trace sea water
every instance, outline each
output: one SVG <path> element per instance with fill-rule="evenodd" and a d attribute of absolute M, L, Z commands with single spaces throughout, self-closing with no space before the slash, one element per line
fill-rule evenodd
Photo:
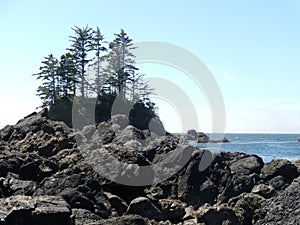
<path fill-rule="evenodd" d="M 213 152 L 217 151 L 236 152 L 243 152 L 249 154 L 255 154 L 261 157 L 264 162 L 268 162 L 274 159 L 282 159 L 295 160 L 300 159 L 300 142 L 297 140 L 300 138 L 300 134 L 225 134 L 225 136 L 229 141 L 228 143 L 216 144 L 201 144 L 203 143 L 196 144 L 196 142 L 191 142 L 192 145 L 197 145 L 198 147 L 207 149 Z"/>

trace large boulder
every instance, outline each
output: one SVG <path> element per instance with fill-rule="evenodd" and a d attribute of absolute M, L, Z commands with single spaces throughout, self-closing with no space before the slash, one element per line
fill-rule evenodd
<path fill-rule="evenodd" d="M 178 198 L 183 201 L 193 206 L 197 207 L 207 202 L 210 203 L 214 203 L 218 194 L 217 186 L 209 179 L 209 171 L 214 162 L 214 156 L 208 151 L 199 150 L 195 150 L 192 155 L 191 159 L 184 169 L 179 173 L 178 182 Z"/>
<path fill-rule="evenodd" d="M 67 171 L 62 171 L 57 173 L 52 176 L 47 178 L 42 181 L 37 189 L 34 193 L 35 196 L 46 195 L 56 195 L 61 196 L 69 203 L 72 208 L 81 208 L 89 210 L 96 213 L 103 218 L 107 218 L 110 214 L 110 204 L 108 200 L 104 195 L 99 182 L 92 177 L 93 173 L 88 174 L 84 172 L 70 173 Z"/>
<path fill-rule="evenodd" d="M 237 175 L 249 175 L 253 173 L 260 173 L 261 170 L 264 164 L 261 158 L 257 156 L 253 155 L 249 156 L 247 156 L 238 160 L 234 162 L 229 166 L 232 173 L 232 174 Z"/>
<path fill-rule="evenodd" d="M 163 215 L 162 211 L 147 198 L 145 197 L 140 197 L 131 201 L 131 203 L 130 203 L 127 211 L 126 214 L 134 214 L 139 215 L 146 218 L 158 220 L 162 220 L 163 219 Z"/>
<path fill-rule="evenodd" d="M 266 202 L 265 198 L 259 195 L 251 193 L 242 193 L 242 194 L 236 197 L 234 197 L 228 201 L 229 206 L 233 209 L 235 213 L 238 217 L 242 224 L 247 225 L 252 225 L 253 221 L 257 220 L 257 216 L 258 210 L 265 206 Z"/>
<path fill-rule="evenodd" d="M 261 171 L 261 178 L 265 180 L 270 180 L 275 177 L 278 176 L 282 176 L 286 182 L 290 183 L 291 182 L 299 175 L 298 172 L 297 167 L 289 161 L 287 160 L 272 160 L 272 161 L 265 164 Z"/>
<path fill-rule="evenodd" d="M 126 202 L 118 196 L 116 195 L 111 194 L 111 193 L 106 192 L 104 193 L 105 195 L 108 199 L 113 208 L 116 212 L 116 215 L 121 216 L 127 211 L 128 206 Z"/>
<path fill-rule="evenodd" d="M 63 198 L 56 196 L 41 196 L 37 197 L 23 196 L 18 195 L 7 198 L 0 199 L 0 224 L 11 225 L 21 224 L 24 225 L 38 225 L 42 224 L 47 225 L 51 225 L 55 224 L 60 225 L 70 225 L 74 224 L 71 218 L 71 210 L 68 204 L 64 200 Z"/>
<path fill-rule="evenodd" d="M 79 208 L 73 208 L 72 211 L 72 215 L 74 216 L 75 220 L 75 225 L 86 225 L 96 223 L 96 222 L 101 220 L 102 218 L 94 213 L 88 210 Z"/>
<path fill-rule="evenodd" d="M 232 209 L 225 205 L 219 205 L 213 206 L 207 205 L 205 204 L 197 210 L 197 218 L 199 223 L 203 223 L 207 225 L 221 225 L 225 224 L 230 225 L 241 225 L 241 224 L 238 218 Z"/>

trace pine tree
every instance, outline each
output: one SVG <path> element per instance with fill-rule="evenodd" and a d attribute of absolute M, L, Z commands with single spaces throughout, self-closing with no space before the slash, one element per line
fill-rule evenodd
<path fill-rule="evenodd" d="M 91 59 L 88 58 L 88 52 L 89 52 L 93 49 L 92 46 L 92 36 L 93 30 L 87 26 L 83 28 L 80 28 L 76 26 L 72 28 L 75 33 L 75 36 L 70 36 L 70 40 L 72 43 L 71 48 L 67 50 L 69 50 L 73 53 L 76 58 L 77 64 L 79 68 L 80 88 L 82 97 L 85 97 L 86 93 L 87 80 L 86 75 L 86 68 Z"/>
<path fill-rule="evenodd" d="M 92 47 L 95 53 L 95 56 L 93 64 L 91 64 L 95 72 L 94 89 L 98 96 L 103 86 L 106 82 L 106 77 L 104 72 L 102 71 L 101 70 L 101 64 L 104 60 L 105 56 L 103 55 L 101 55 L 101 53 L 107 51 L 107 47 L 106 49 L 103 45 L 104 41 L 104 37 L 101 32 L 99 28 L 98 26 L 97 28 L 93 33 L 92 43 Z"/>
<path fill-rule="evenodd" d="M 110 74 L 109 77 L 109 81 L 112 87 L 119 93 L 123 92 L 123 97 L 126 98 L 126 91 L 128 83 L 132 81 L 133 75 L 137 69 L 134 65 L 135 63 L 133 52 L 131 51 L 136 48 L 133 45 L 132 41 L 124 31 L 122 28 L 120 34 L 115 34 L 116 38 L 109 44 L 110 51 L 108 55 L 108 70 Z"/>
<path fill-rule="evenodd" d="M 150 95 L 154 93 L 154 89 L 150 87 L 150 85 L 146 82 L 144 78 L 145 74 L 134 73 L 131 83 L 129 85 L 130 95 L 130 99 L 132 102 L 136 102 L 139 100 L 144 100 L 149 98 L 149 94 Z"/>
<path fill-rule="evenodd" d="M 63 97 L 67 97 L 70 95 L 76 96 L 76 86 L 79 82 L 79 78 L 78 76 L 79 72 L 77 67 L 76 66 L 76 57 L 72 54 L 68 52 L 68 53 L 65 54 L 61 56 L 61 59 L 59 63 L 58 71 L 60 91 L 60 95 Z"/>
<path fill-rule="evenodd" d="M 37 76 L 37 79 L 39 79 L 43 81 L 42 85 L 38 87 L 37 91 L 37 95 L 42 99 L 43 103 L 42 107 L 49 106 L 52 104 L 54 104 L 58 97 L 58 92 L 57 88 L 58 80 L 57 72 L 58 64 L 58 60 L 51 54 L 46 57 L 44 57 L 45 61 L 42 61 L 42 65 L 40 68 L 40 72 L 32 75 Z"/>

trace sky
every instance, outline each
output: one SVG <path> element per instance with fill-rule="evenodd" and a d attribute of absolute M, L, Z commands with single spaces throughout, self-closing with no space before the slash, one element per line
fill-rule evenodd
<path fill-rule="evenodd" d="M 135 42 L 150 41 L 157 41 L 169 43 L 179 46 L 196 55 L 210 70 L 218 85 L 223 97 L 226 111 L 226 132 L 235 133 L 300 133 L 300 106 L 299 102 L 300 90 L 300 1 L 295 0 L 275 1 L 270 0 L 262 1 L 258 0 L 248 1 L 241 0 L 217 1 L 188 0 L 184 1 L 158 0 L 98 1 L 62 1 L 58 0 L 46 1 L 17 1 L 0 1 L 0 25 L 1 29 L 0 56 L 0 100 L 1 104 L 0 117 L 0 128 L 8 124 L 13 124 L 36 109 L 41 103 L 36 95 L 36 89 L 39 84 L 31 75 L 37 72 L 44 57 L 51 53 L 59 58 L 70 45 L 68 36 L 73 35 L 72 26 L 82 27 L 87 25 L 94 27 L 99 26 L 107 41 L 111 41 L 122 27 Z M 189 80 L 187 75 L 174 66 L 151 63 L 146 64 L 140 63 L 141 70 L 150 76 L 162 77 L 177 84 L 190 97 L 197 112 L 199 122 L 192 127 L 209 133 L 212 128 L 212 111 L 203 92 Z M 154 99 L 159 107 L 159 113 L 167 130 L 174 132 L 182 132 L 182 117 L 177 106 L 157 95 Z"/>

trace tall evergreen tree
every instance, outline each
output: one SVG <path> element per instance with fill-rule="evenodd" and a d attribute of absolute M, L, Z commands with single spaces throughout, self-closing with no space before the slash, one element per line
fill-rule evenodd
<path fill-rule="evenodd" d="M 90 65 L 94 68 L 93 69 L 95 72 L 94 89 L 97 94 L 97 96 L 100 92 L 102 88 L 102 87 L 106 81 L 106 77 L 104 72 L 101 69 L 101 64 L 105 57 L 106 56 L 102 55 L 102 52 L 106 52 L 107 50 L 108 49 L 103 46 L 104 42 L 104 37 L 101 32 L 99 27 L 97 27 L 96 30 L 93 31 L 92 46 L 95 53 L 95 55 L 94 62 Z"/>
<path fill-rule="evenodd" d="M 154 89 L 150 87 L 150 85 L 146 82 L 144 78 L 145 74 L 134 73 L 133 75 L 131 83 L 129 84 L 130 98 L 131 101 L 135 102 L 139 100 L 144 100 L 150 97 L 148 96 L 154 93 Z"/>
<path fill-rule="evenodd" d="M 43 81 L 42 85 L 38 87 L 37 91 L 37 95 L 42 99 L 43 103 L 42 107 L 48 106 L 52 104 L 54 104 L 58 97 L 58 92 L 57 88 L 58 80 L 57 72 L 58 64 L 58 60 L 51 54 L 46 57 L 45 56 L 43 62 L 42 60 L 42 65 L 40 68 L 40 72 L 32 75 L 37 76 L 37 79 L 39 79 Z"/>
<path fill-rule="evenodd" d="M 133 75 L 137 69 L 134 65 L 135 63 L 134 56 L 132 52 L 135 48 L 132 41 L 122 28 L 120 34 L 115 34 L 116 38 L 109 44 L 110 51 L 108 55 L 108 70 L 110 74 L 109 76 L 110 78 L 109 80 L 112 87 L 116 89 L 118 93 L 123 92 L 125 98 L 127 86 L 128 83 L 132 81 Z"/>
<path fill-rule="evenodd" d="M 92 49 L 93 51 L 92 42 L 92 36 L 93 30 L 87 26 L 83 28 L 80 28 L 76 26 L 72 28 L 75 33 L 75 36 L 70 36 L 70 40 L 72 43 L 71 47 L 69 50 L 75 55 L 77 63 L 79 68 L 80 88 L 82 97 L 85 97 L 86 93 L 87 80 L 86 75 L 86 68 L 91 59 L 88 58 L 88 54 Z"/>
<path fill-rule="evenodd" d="M 77 67 L 76 64 L 76 57 L 72 54 L 69 52 L 63 55 L 62 54 L 59 64 L 58 69 L 59 83 L 60 89 L 59 89 L 62 96 L 63 97 L 67 97 L 70 95 L 76 96 L 76 86 L 79 82 L 79 78 L 78 76 L 79 72 Z"/>

